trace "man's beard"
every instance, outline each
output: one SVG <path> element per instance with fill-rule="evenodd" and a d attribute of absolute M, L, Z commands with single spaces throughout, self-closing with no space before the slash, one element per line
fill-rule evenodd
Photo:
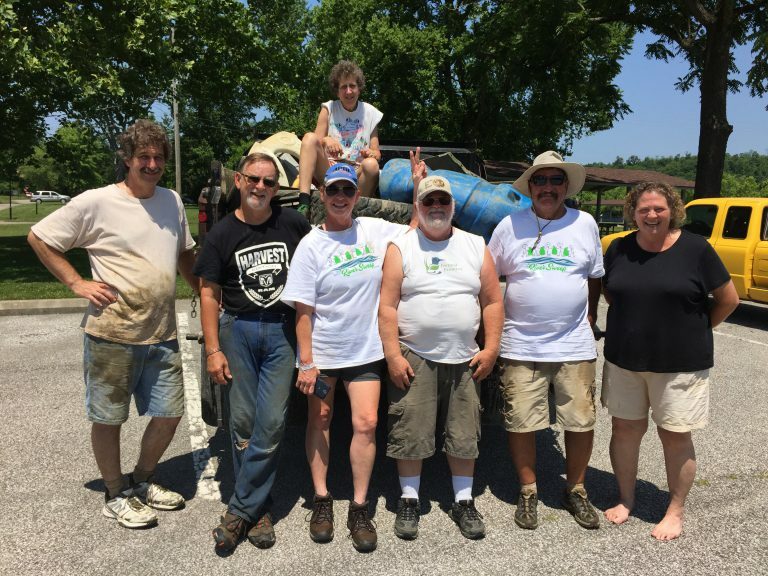
<path fill-rule="evenodd" d="M 435 211 L 434 213 L 427 212 L 424 216 L 422 224 L 425 228 L 434 234 L 439 234 L 450 230 L 454 213 L 454 209 L 452 206 L 448 213 Z"/>

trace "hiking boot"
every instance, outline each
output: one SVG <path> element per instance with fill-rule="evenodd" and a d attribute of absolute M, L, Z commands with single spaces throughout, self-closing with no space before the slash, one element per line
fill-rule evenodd
<path fill-rule="evenodd" d="M 394 531 L 395 535 L 402 539 L 411 540 L 416 538 L 418 534 L 418 526 L 420 515 L 420 508 L 418 499 L 410 498 L 400 498 L 397 505 L 397 514 L 394 525 Z"/>
<path fill-rule="evenodd" d="M 377 536 L 375 526 L 368 516 L 368 501 L 362 504 L 358 504 L 353 501 L 350 501 L 347 524 L 355 549 L 360 552 L 369 552 L 375 550 L 377 543 Z"/>
<path fill-rule="evenodd" d="M 258 548 L 263 549 L 269 548 L 275 544 L 276 539 L 271 514 L 270 512 L 265 512 L 256 523 L 251 526 L 247 534 L 248 539 L 252 544 Z"/>
<path fill-rule="evenodd" d="M 329 492 L 326 496 L 322 497 L 315 494 L 313 500 L 313 505 L 310 522 L 310 536 L 313 541 L 319 543 L 326 543 L 332 541 L 334 534 L 334 525 L 333 498 Z"/>
<path fill-rule="evenodd" d="M 229 552 L 233 551 L 245 536 L 248 529 L 248 522 L 243 518 L 227 511 L 221 520 L 221 524 L 211 532 L 216 543 L 215 547 L 217 552 Z"/>
<path fill-rule="evenodd" d="M 538 516 L 537 512 L 538 498 L 536 492 L 524 493 L 521 490 L 519 497 L 516 511 L 514 517 L 515 522 L 519 527 L 524 529 L 533 530 L 538 527 Z"/>
<path fill-rule="evenodd" d="M 137 498 L 133 494 L 130 487 L 112 498 L 105 494 L 105 503 L 102 510 L 103 515 L 108 518 L 114 519 L 122 526 L 128 528 L 143 528 L 156 525 L 158 520 L 157 516 L 154 511 L 145 505 Z"/>
<path fill-rule="evenodd" d="M 599 516 L 589 500 L 586 491 L 582 486 L 569 491 L 566 489 L 563 496 L 563 505 L 573 516 L 576 522 L 581 526 L 588 529 L 598 529 L 600 524 Z"/>
<path fill-rule="evenodd" d="M 485 527 L 482 520 L 482 516 L 475 507 L 474 500 L 462 500 L 458 502 L 454 502 L 450 512 L 450 516 L 457 524 L 463 536 L 469 539 L 477 539 L 485 537 Z"/>
<path fill-rule="evenodd" d="M 185 501 L 181 495 L 162 486 L 154 482 L 152 477 L 143 482 L 135 483 L 133 479 L 133 475 L 129 473 L 129 479 L 130 489 L 135 497 L 142 501 L 146 505 L 159 510 L 176 510 L 184 507 Z"/>

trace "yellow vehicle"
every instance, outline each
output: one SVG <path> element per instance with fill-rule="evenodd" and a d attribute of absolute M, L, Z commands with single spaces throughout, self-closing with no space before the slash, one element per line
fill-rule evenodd
<path fill-rule="evenodd" d="M 706 237 L 718 254 L 729 272 L 740 298 L 746 300 L 768 303 L 768 198 L 757 198 L 719 197 L 693 200 L 686 205 L 686 222 L 683 227 L 687 231 Z M 613 240 L 630 232 L 626 231 L 608 235 L 601 239 L 603 254 Z"/>

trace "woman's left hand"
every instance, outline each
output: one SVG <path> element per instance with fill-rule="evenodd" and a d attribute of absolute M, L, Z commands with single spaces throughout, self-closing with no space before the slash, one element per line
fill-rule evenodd
<path fill-rule="evenodd" d="M 320 371 L 315 367 L 308 370 L 299 370 L 296 386 L 300 391 L 306 395 L 311 395 L 314 391 L 315 383 Z"/>

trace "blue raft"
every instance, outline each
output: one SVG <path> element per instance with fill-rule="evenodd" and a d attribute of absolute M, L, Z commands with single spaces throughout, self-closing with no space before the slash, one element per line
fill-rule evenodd
<path fill-rule="evenodd" d="M 428 169 L 429 175 L 438 175 L 449 181 L 456 204 L 454 219 L 460 229 L 483 236 L 488 243 L 495 227 L 502 219 L 513 212 L 531 207 L 530 199 L 522 195 L 509 183 L 493 184 L 476 176 L 449 170 L 432 170 Z M 411 203 L 413 196 L 410 161 L 405 159 L 393 159 L 385 164 L 380 174 L 379 191 L 383 199 L 401 202 Z"/>

